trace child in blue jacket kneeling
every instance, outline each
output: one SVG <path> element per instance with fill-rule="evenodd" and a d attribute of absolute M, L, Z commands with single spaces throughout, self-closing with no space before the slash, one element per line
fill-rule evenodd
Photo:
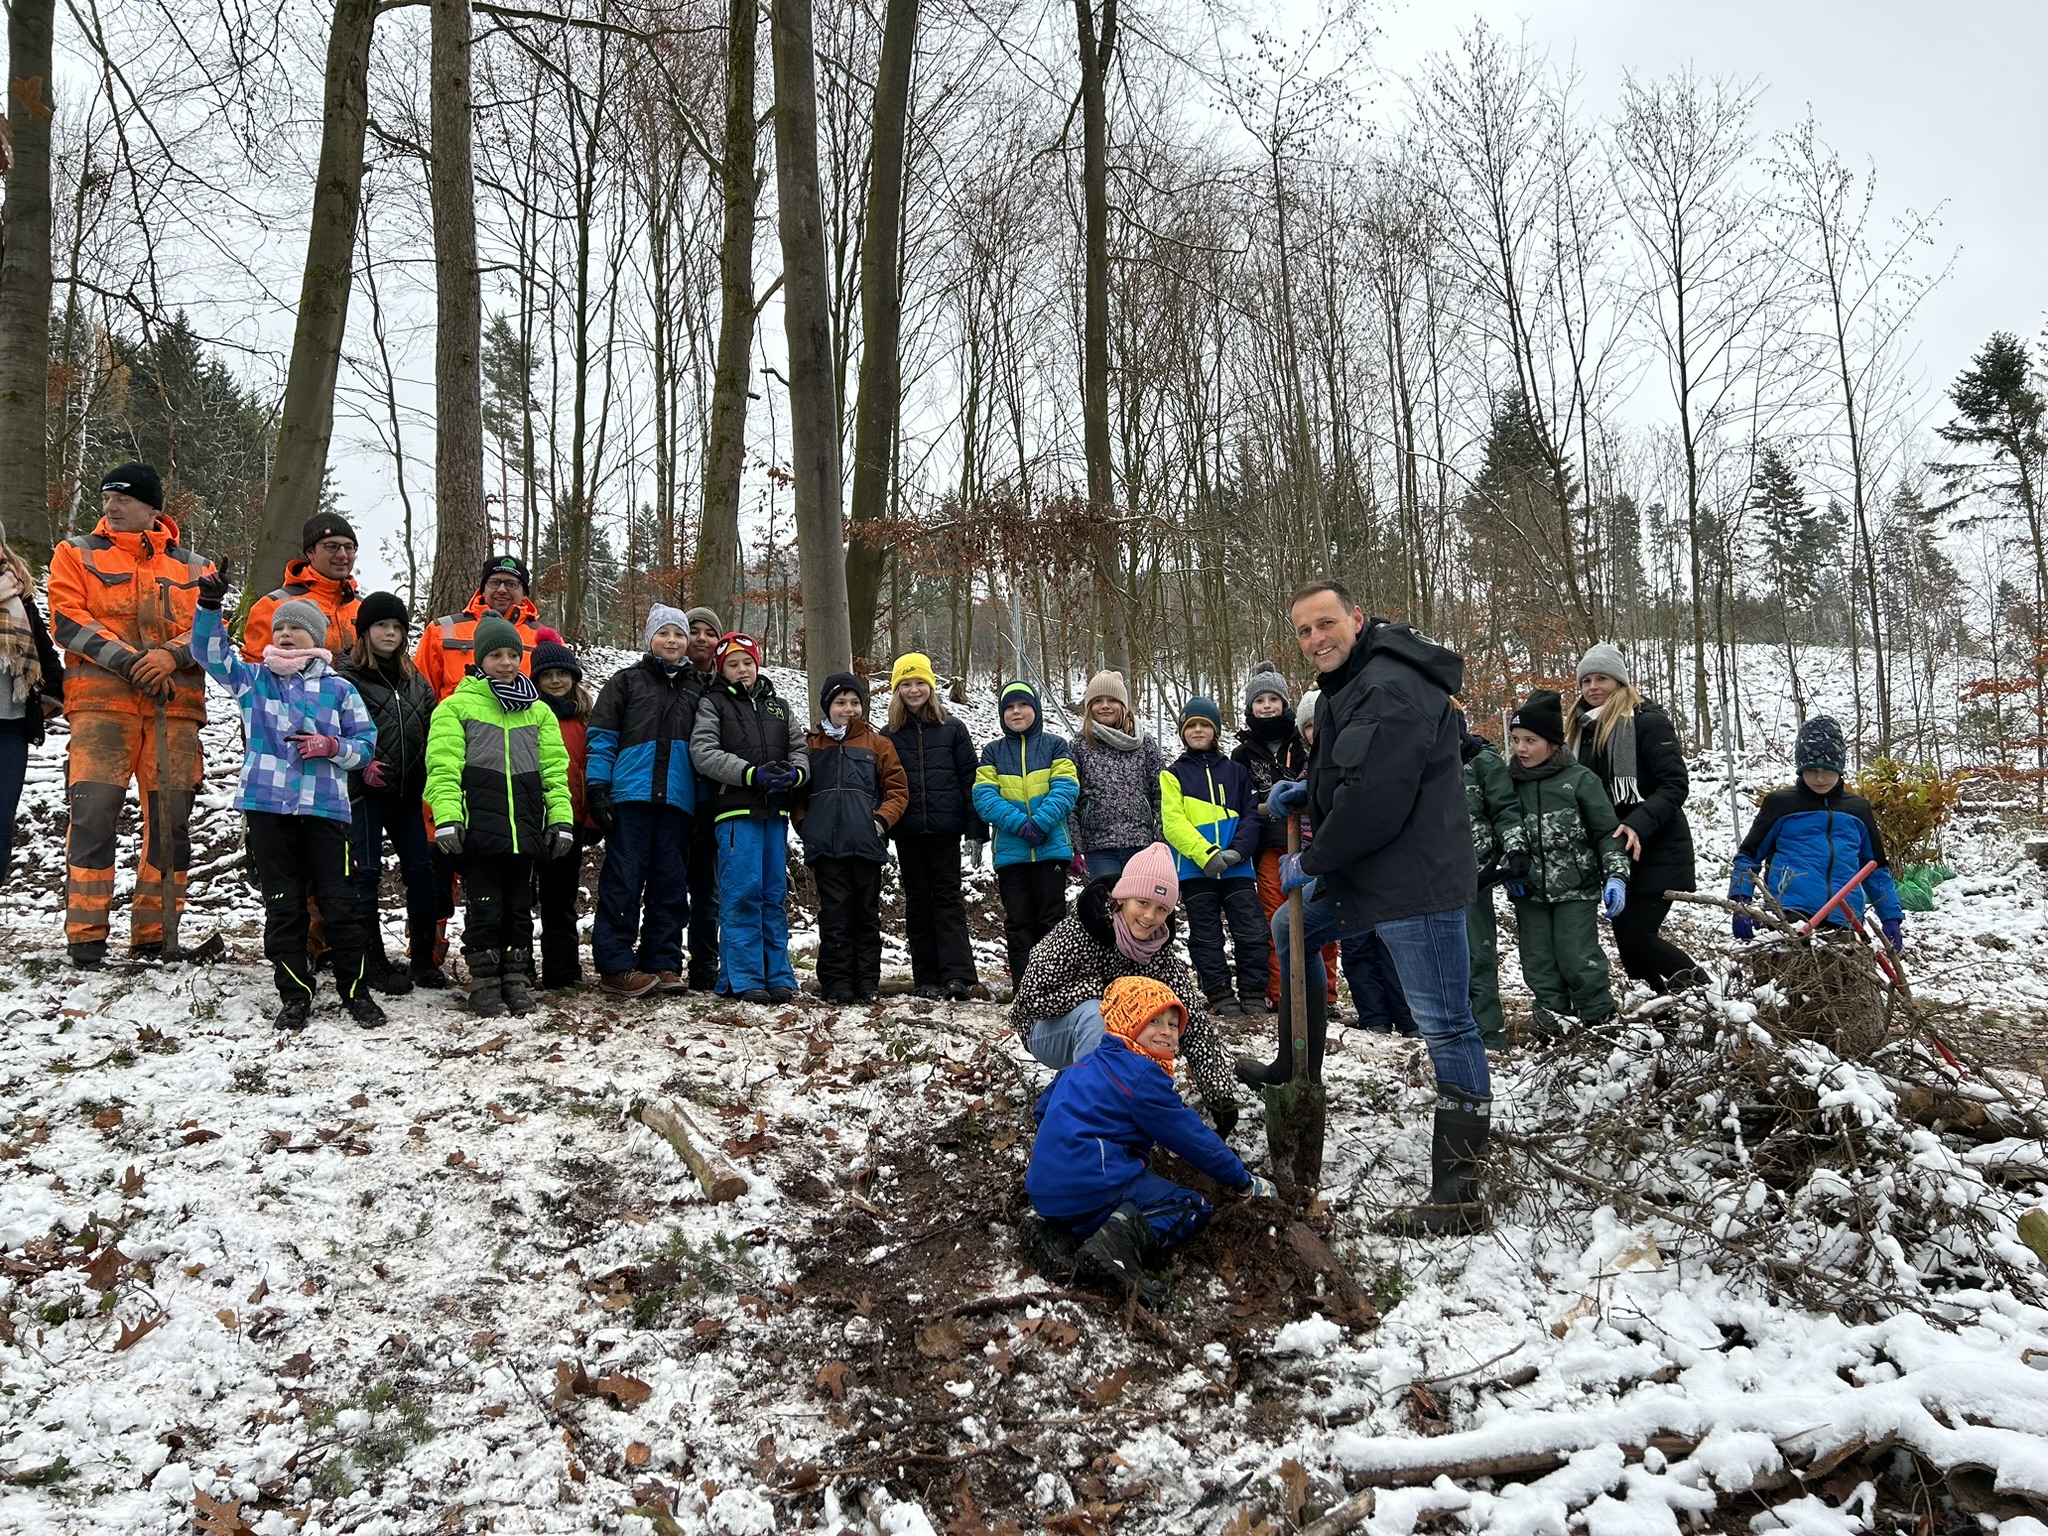
<path fill-rule="evenodd" d="M 1249 1172 L 1216 1132 L 1183 1103 L 1173 1088 L 1173 1070 L 1187 1011 L 1170 987 L 1147 976 L 1125 976 L 1110 982 L 1101 1000 L 1106 1033 L 1096 1050 L 1059 1072 L 1033 1109 L 1038 1127 L 1026 1180 L 1027 1196 L 1046 1225 L 1046 1246 L 1158 1299 L 1165 1288 L 1146 1273 L 1147 1266 L 1200 1231 L 1213 1210 L 1202 1196 L 1149 1171 L 1152 1144 L 1164 1145 L 1221 1185 L 1247 1195 L 1273 1195 L 1274 1184 Z"/>

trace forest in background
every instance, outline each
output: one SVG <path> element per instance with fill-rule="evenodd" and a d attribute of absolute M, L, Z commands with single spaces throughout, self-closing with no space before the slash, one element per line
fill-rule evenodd
<path fill-rule="evenodd" d="M 1067 694 L 1098 664 L 1127 666 L 1147 697 L 1230 696 L 1259 657 L 1297 671 L 1281 599 L 1300 580 L 1335 572 L 1376 612 L 1412 621 L 1465 651 L 1476 709 L 1560 680 L 1587 642 L 1619 638 L 1701 748 L 1743 712 L 1736 642 L 1779 650 L 1801 714 L 1801 654 L 1820 644 L 1853 650 L 1858 748 L 2048 778 L 2048 549 L 2042 525 L 2044 376 L 2025 313 L 1968 358 L 1915 358 L 1909 327 L 1947 268 L 1936 211 L 1892 207 L 1870 167 L 1811 120 L 1774 134 L 1759 124 L 1760 80 L 1631 77 L 1603 116 L 1571 70 L 1482 25 L 1402 79 L 1373 69 L 1369 10 L 1327 11 L 1304 32 L 1248 32 L 1220 13 L 1103 0 L 968 7 L 900 0 L 778 0 L 763 8 L 663 0 L 86 6 L 15 0 L 9 19 L 13 73 L 56 83 L 13 95 L 0 316 L 0 492 L 10 533 L 32 549 L 91 521 L 93 476 L 130 453 L 158 462 L 192 541 L 264 584 L 346 448 L 388 457 L 401 590 L 426 612 L 458 605 L 487 543 L 533 563 L 543 608 L 575 642 L 633 644 L 649 601 L 705 601 L 813 671 L 923 648 L 950 677 L 1035 676 Z M 47 144 L 44 291 L 34 293 L 36 135 Z M 289 369 L 259 317 L 294 317 Z"/>

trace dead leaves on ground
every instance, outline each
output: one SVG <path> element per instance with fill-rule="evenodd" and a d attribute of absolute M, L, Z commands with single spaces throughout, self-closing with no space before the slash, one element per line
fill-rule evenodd
<path fill-rule="evenodd" d="M 616 1372 L 593 1378 L 589 1376 L 581 1362 L 564 1362 L 557 1363 L 553 1405 L 559 1410 L 578 1397 L 605 1397 L 620 1411 L 636 1408 L 651 1398 L 653 1390 L 650 1385 L 634 1377 Z"/>
<path fill-rule="evenodd" d="M 241 1515 L 242 1498 L 216 1500 L 202 1490 L 194 1489 L 194 1527 L 203 1536 L 254 1536 L 254 1528 Z"/>

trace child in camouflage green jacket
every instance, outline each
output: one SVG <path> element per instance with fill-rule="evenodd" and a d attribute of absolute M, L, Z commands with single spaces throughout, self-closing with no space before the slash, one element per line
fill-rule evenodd
<path fill-rule="evenodd" d="M 1525 879 L 1531 868 L 1519 799 L 1507 766 L 1490 742 L 1470 731 L 1460 713 L 1461 751 L 1469 825 L 1481 881 L 1475 899 L 1466 911 L 1470 965 L 1469 996 L 1484 1046 L 1490 1050 L 1505 1049 L 1507 1041 L 1499 992 L 1497 928 L 1494 887 L 1498 880 L 1517 881 Z"/>
<path fill-rule="evenodd" d="M 1618 820 L 1600 780 L 1565 749 L 1561 698 L 1551 690 L 1532 693 L 1512 718 L 1509 740 L 1515 758 L 1508 771 L 1515 784 L 1530 865 L 1525 876 L 1508 884 L 1517 919 L 1523 975 L 1535 997 L 1535 1028 L 1539 1035 L 1556 1032 L 1558 1016 L 1571 1015 L 1590 1025 L 1612 1017 L 1616 1007 L 1595 920 L 1595 903 L 1610 921 L 1624 909 L 1629 862 L 1624 842 L 1615 836 Z"/>

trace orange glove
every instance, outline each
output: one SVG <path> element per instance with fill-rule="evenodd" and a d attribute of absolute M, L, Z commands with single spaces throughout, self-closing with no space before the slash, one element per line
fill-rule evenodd
<path fill-rule="evenodd" d="M 153 648 L 143 653 L 130 668 L 129 680 L 146 694 L 168 698 L 172 691 L 172 679 L 178 665 L 168 650 Z"/>

